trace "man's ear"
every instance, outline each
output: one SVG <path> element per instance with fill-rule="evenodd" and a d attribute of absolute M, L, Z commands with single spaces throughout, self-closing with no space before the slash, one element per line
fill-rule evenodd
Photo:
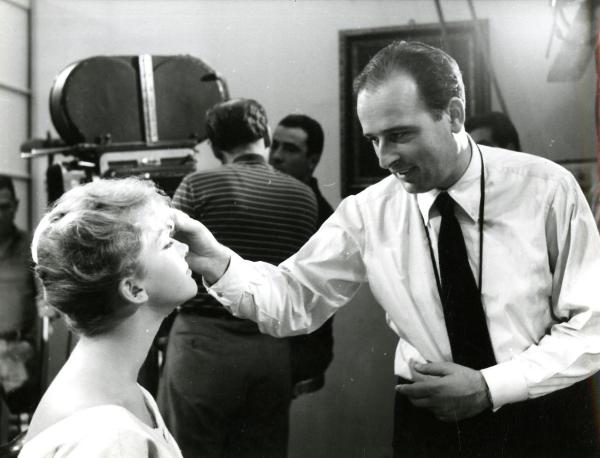
<path fill-rule="evenodd" d="M 459 133 L 463 128 L 465 120 L 465 107 L 464 103 L 461 99 L 457 97 L 452 97 L 448 104 L 448 112 L 450 117 L 451 133 Z"/>
<path fill-rule="evenodd" d="M 312 174 L 316 168 L 320 160 L 320 155 L 316 154 L 311 154 L 307 156 L 307 159 L 308 167 Z"/>
<path fill-rule="evenodd" d="M 130 302 L 136 304 L 140 304 L 144 303 L 148 301 L 148 296 L 146 291 L 143 287 L 135 278 L 131 277 L 126 277 L 121 280 L 119 284 L 119 291 L 120 295 Z"/>

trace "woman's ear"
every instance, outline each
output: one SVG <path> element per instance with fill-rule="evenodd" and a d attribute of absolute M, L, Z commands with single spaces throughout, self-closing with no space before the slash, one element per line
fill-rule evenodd
<path fill-rule="evenodd" d="M 136 304 L 140 304 L 144 303 L 148 301 L 148 296 L 146 291 L 140 283 L 135 278 L 131 277 L 126 277 L 121 280 L 119 284 L 119 291 L 120 295 L 130 302 Z"/>
<path fill-rule="evenodd" d="M 448 105 L 448 112 L 450 116 L 450 121 L 451 129 L 452 133 L 459 133 L 463 128 L 465 120 L 465 106 L 463 102 L 460 98 L 456 97 L 452 97 Z"/>

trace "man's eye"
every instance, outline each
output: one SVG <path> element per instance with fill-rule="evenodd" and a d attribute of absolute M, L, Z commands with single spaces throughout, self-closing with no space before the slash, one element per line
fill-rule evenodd
<path fill-rule="evenodd" d="M 414 132 L 397 132 L 389 134 L 389 137 L 388 137 L 391 142 L 398 143 L 405 143 L 411 140 L 413 137 Z"/>
<path fill-rule="evenodd" d="M 164 246 L 164 249 L 168 249 L 173 246 L 174 242 L 172 239 Z"/>
<path fill-rule="evenodd" d="M 397 143 L 405 141 L 407 137 L 407 134 L 403 132 L 399 132 L 397 133 L 391 133 L 389 137 L 390 141 Z"/>
<path fill-rule="evenodd" d="M 377 145 L 379 144 L 379 139 L 376 137 L 368 137 L 367 139 L 371 144 L 376 146 Z"/>

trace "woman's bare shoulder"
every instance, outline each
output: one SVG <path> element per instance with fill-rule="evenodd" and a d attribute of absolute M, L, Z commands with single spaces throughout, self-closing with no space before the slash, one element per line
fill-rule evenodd
<path fill-rule="evenodd" d="M 93 380 L 88 380 L 84 377 L 66 377 L 58 377 L 49 387 L 37 406 L 28 429 L 27 440 L 29 440 L 50 427 L 82 410 L 103 405 L 121 405 L 121 400 L 113 395 L 110 390 Z"/>

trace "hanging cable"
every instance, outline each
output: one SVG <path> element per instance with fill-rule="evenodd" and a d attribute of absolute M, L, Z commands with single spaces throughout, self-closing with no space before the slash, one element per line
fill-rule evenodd
<path fill-rule="evenodd" d="M 509 115 L 506 104 L 490 60 L 488 55 L 482 47 L 485 42 L 483 33 L 479 22 L 478 22 L 474 6 L 472 0 L 467 0 L 473 22 L 480 45 L 479 49 L 482 55 L 486 68 L 499 102 L 502 112 L 508 116 Z"/>
<path fill-rule="evenodd" d="M 445 52 L 449 51 L 448 41 L 447 37 L 448 37 L 446 24 L 441 6 L 441 0 L 434 0 L 439 20 L 440 24 L 442 37 L 441 36 L 442 44 L 442 48 Z"/>

